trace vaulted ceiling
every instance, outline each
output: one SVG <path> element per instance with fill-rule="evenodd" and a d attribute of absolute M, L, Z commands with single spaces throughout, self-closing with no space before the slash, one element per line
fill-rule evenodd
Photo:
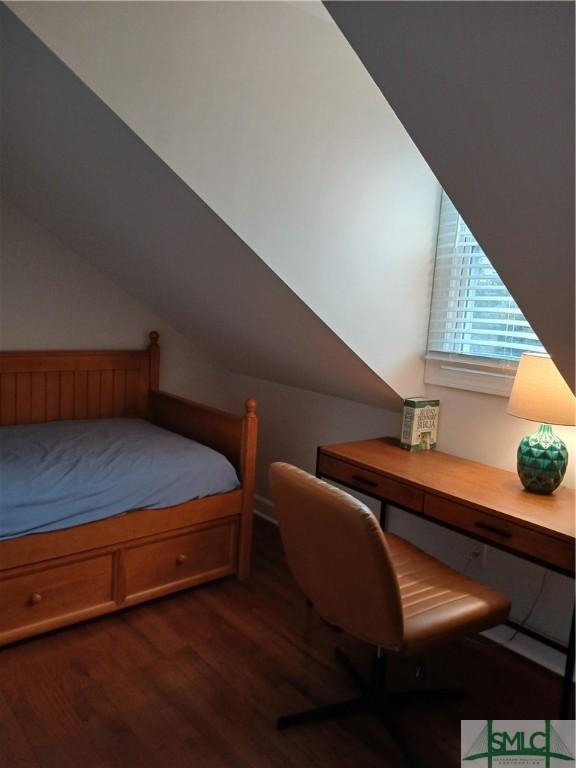
<path fill-rule="evenodd" d="M 3 190 L 71 247 L 193 339 L 230 370 L 392 408 L 421 388 L 439 186 L 430 167 L 460 210 L 565 376 L 573 382 L 574 348 L 573 177 L 573 144 L 566 141 L 573 122 L 565 95 L 572 47 L 566 41 L 564 3 L 346 3 L 326 3 L 340 30 L 319 3 L 117 3 L 33 2 L 8 4 L 29 28 L 3 9 Z"/>
<path fill-rule="evenodd" d="M 325 325 L 395 392 L 403 396 L 421 391 L 439 189 L 430 169 L 329 15 L 319 3 L 311 14 L 307 4 L 246 2 L 47 3 L 14 3 L 11 8 L 88 87 L 284 282 Z M 171 296 L 196 265 L 183 259 L 174 273 L 157 270 L 155 290 Z M 172 295 L 167 319 L 181 329 L 181 316 L 189 309 Z M 276 312 L 268 316 L 268 328 L 293 322 Z M 231 281 L 235 272 L 222 265 L 214 280 Z M 175 224 L 157 215 L 154 223 L 160 233 Z M 212 253 L 205 252 L 201 269 L 211 270 Z M 260 343 L 246 332 L 245 347 Z M 263 376 L 278 377 L 278 371 L 259 369 Z M 243 281 L 234 279 L 234 288 L 243 291 Z M 105 262 L 106 255 L 89 257 Z M 285 368 L 293 365 L 285 355 Z"/>

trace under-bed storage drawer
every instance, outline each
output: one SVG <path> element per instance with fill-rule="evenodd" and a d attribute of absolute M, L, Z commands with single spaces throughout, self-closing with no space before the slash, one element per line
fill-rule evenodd
<path fill-rule="evenodd" d="M 107 611 L 114 606 L 112 595 L 112 555 L 106 554 L 95 558 L 6 578 L 0 581 L 0 640 L 8 641 L 93 616 Z"/>
<path fill-rule="evenodd" d="M 125 551 L 123 564 L 126 604 L 136 602 L 215 578 L 231 574 L 236 571 L 237 533 L 237 519 L 229 519 L 199 526 L 194 530 L 182 535 L 130 548 Z"/>

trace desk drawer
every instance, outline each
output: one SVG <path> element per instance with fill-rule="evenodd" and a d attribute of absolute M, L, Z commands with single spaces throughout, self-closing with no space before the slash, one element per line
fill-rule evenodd
<path fill-rule="evenodd" d="M 226 520 L 213 524 L 203 525 L 185 534 L 127 549 L 124 555 L 124 575 L 126 591 L 126 604 L 157 596 L 235 572 L 236 566 L 236 557 L 237 525 L 235 520 Z"/>
<path fill-rule="evenodd" d="M 399 505 L 418 512 L 422 510 L 424 493 L 419 489 L 386 477 L 376 472 L 365 469 L 335 458 L 320 454 L 318 467 L 320 473 L 348 487 Z"/>
<path fill-rule="evenodd" d="M 534 559 L 551 566 L 565 570 L 569 573 L 573 573 L 574 555 L 574 546 L 571 542 L 553 537 L 529 528 L 477 510 L 471 507 L 431 494 L 426 494 L 424 504 L 424 514 L 437 522 L 444 522 L 452 527 L 500 548 L 509 550 L 519 555 Z"/>

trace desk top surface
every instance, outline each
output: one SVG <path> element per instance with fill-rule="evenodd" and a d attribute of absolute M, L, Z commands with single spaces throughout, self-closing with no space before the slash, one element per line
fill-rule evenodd
<path fill-rule="evenodd" d="M 529 527 L 538 528 L 561 538 L 575 539 L 576 492 L 562 486 L 550 495 L 538 495 L 524 490 L 516 473 L 499 469 L 434 450 L 429 451 L 409 452 L 400 448 L 397 440 L 389 437 L 369 440 L 336 444 L 320 447 L 322 453 L 421 488 L 426 491 L 508 518 L 517 519 Z"/>

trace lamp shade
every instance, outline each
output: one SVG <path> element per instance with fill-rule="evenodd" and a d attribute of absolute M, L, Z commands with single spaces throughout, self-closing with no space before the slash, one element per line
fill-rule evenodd
<path fill-rule="evenodd" d="M 534 421 L 558 425 L 576 425 L 576 398 L 549 356 L 524 353 L 520 360 L 509 401 L 507 412 L 514 416 Z"/>

